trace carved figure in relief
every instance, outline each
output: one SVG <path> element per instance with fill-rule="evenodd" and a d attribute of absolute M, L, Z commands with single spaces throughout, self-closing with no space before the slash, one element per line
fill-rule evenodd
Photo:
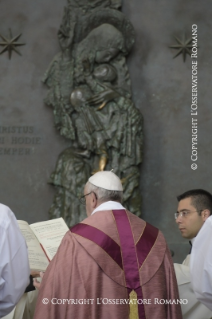
<path fill-rule="evenodd" d="M 94 110 L 88 105 L 86 101 L 91 95 L 91 91 L 87 88 L 79 87 L 72 92 L 70 100 L 75 109 L 77 113 L 77 116 L 75 121 L 77 138 L 80 147 L 87 150 L 89 153 L 93 152 L 98 156 L 99 154 L 98 168 L 94 168 L 93 172 L 101 171 L 105 168 L 107 161 L 108 156 L 107 153 L 106 140 L 110 138 L 107 136 L 107 132 L 104 130 L 103 126 Z"/>
<path fill-rule="evenodd" d="M 45 102 L 53 108 L 55 126 L 59 133 L 70 141 L 70 147 L 60 154 L 55 170 L 52 174 L 50 181 L 57 189 L 54 201 L 50 209 L 51 219 L 62 215 L 70 226 L 82 219 L 82 211 L 76 200 L 82 190 L 81 186 L 91 173 L 99 170 L 112 169 L 122 178 L 124 193 L 124 205 L 134 213 L 140 216 L 140 200 L 139 185 L 140 171 L 139 166 L 142 160 L 142 116 L 131 100 L 130 79 L 125 57 L 129 52 L 134 41 L 134 32 L 130 23 L 121 12 L 116 9 L 120 6 L 120 0 L 68 0 L 69 6 L 65 10 L 63 19 L 58 34 L 61 51 L 53 60 L 45 75 L 43 80 L 49 87 L 49 92 Z"/>
<path fill-rule="evenodd" d="M 123 180 L 124 194 L 124 200 L 127 201 L 133 211 L 135 213 L 139 214 L 139 210 L 135 212 L 135 208 L 140 206 L 135 204 L 136 201 L 139 205 L 139 193 L 134 194 L 135 188 L 139 189 L 139 183 L 138 182 L 140 174 L 138 166 L 142 161 L 143 132 L 142 131 L 143 122 L 141 114 L 130 99 L 121 95 L 113 89 L 113 83 L 117 76 L 115 68 L 107 64 L 100 65 L 94 69 L 93 75 L 89 72 L 88 62 L 84 71 L 86 82 L 90 88 L 94 93 L 100 93 L 104 94 L 104 92 L 110 90 L 113 97 L 113 101 L 101 106 L 97 109 L 99 118 L 106 132 L 108 132 L 107 148 L 111 150 L 111 159 L 110 168 L 112 167 L 120 176 L 124 176 Z M 90 104 L 95 106 L 94 98 L 88 99 Z M 134 204 L 130 204 L 132 200 Z"/>

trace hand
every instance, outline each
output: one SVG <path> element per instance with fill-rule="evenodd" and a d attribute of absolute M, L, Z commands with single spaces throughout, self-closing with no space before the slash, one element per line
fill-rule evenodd
<path fill-rule="evenodd" d="M 120 96 L 119 93 L 111 89 L 107 89 L 104 91 L 94 95 L 86 101 L 91 105 L 100 105 L 104 103 L 106 103 L 105 104 L 114 99 Z"/>
<path fill-rule="evenodd" d="M 34 278 L 33 281 L 33 283 L 34 287 L 38 289 L 39 291 L 41 283 L 41 282 Z M 42 279 L 44 275 L 44 272 L 40 272 L 39 275 L 40 278 Z"/>

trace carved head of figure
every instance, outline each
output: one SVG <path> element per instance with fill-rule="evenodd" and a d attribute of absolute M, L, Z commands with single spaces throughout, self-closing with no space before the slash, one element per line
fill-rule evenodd
<path fill-rule="evenodd" d="M 86 101 L 90 96 L 91 98 L 91 91 L 86 87 L 79 87 L 75 89 L 71 92 L 70 101 L 75 110 L 75 111 L 80 112 L 83 105 L 85 105 Z"/>
<path fill-rule="evenodd" d="M 102 64 L 96 67 L 95 68 L 93 74 L 95 78 L 99 80 L 101 82 L 110 82 L 110 83 L 116 80 L 117 76 L 117 74 L 116 69 L 112 66 L 108 64 Z"/>
<path fill-rule="evenodd" d="M 92 68 L 95 63 L 105 63 L 116 57 L 122 51 L 123 55 L 127 53 L 123 36 L 121 32 L 116 28 L 113 25 L 105 23 L 94 29 L 88 34 L 88 36 L 79 43 L 76 50 L 76 64 L 75 77 L 77 78 L 83 75 L 83 71 L 82 62 L 83 60 L 88 59 Z"/>

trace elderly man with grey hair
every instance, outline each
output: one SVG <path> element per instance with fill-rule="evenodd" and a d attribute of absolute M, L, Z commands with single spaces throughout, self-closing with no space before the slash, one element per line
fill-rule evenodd
<path fill-rule="evenodd" d="M 156 319 L 182 319 L 176 280 L 171 257 L 162 233 L 156 228 L 126 210 L 121 204 L 123 193 L 121 181 L 113 172 L 104 171 L 94 174 L 86 183 L 81 201 L 86 205 L 87 218 L 70 229 L 65 236 L 59 248 L 57 253 L 45 272 L 40 288 L 34 319 L 46 318 L 57 319 L 79 319 L 98 319 L 118 318 L 127 319 L 143 319 L 147 318 Z"/>
<path fill-rule="evenodd" d="M 101 172 L 100 174 L 92 176 L 86 184 L 84 191 L 85 195 L 81 197 L 81 202 L 86 205 L 86 212 L 88 216 L 93 215 L 96 211 L 100 211 L 116 209 L 124 209 L 121 204 L 123 196 L 122 186 L 121 183 L 116 186 L 116 182 L 111 179 L 107 187 L 108 189 L 103 188 L 105 183 L 105 180 L 101 178 L 102 174 Z M 114 179 L 115 174 L 111 172 L 109 172 Z"/>

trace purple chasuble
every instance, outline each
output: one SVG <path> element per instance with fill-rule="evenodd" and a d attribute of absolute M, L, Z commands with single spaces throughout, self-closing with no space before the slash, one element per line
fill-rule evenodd
<path fill-rule="evenodd" d="M 124 270 L 126 285 L 129 294 L 133 289 L 137 294 L 137 299 L 143 299 L 142 289 L 140 284 L 139 269 L 142 265 L 150 252 L 156 241 L 159 232 L 157 228 L 147 223 L 143 233 L 136 244 L 134 243 L 134 239 L 129 219 L 125 210 L 112 210 L 114 216 L 120 240 L 120 246 L 110 237 L 102 231 L 92 226 L 86 224 L 80 223 L 70 228 L 71 232 L 88 239 L 99 246 Z M 146 319 L 145 312 L 143 304 L 138 304 L 139 319 Z"/>

